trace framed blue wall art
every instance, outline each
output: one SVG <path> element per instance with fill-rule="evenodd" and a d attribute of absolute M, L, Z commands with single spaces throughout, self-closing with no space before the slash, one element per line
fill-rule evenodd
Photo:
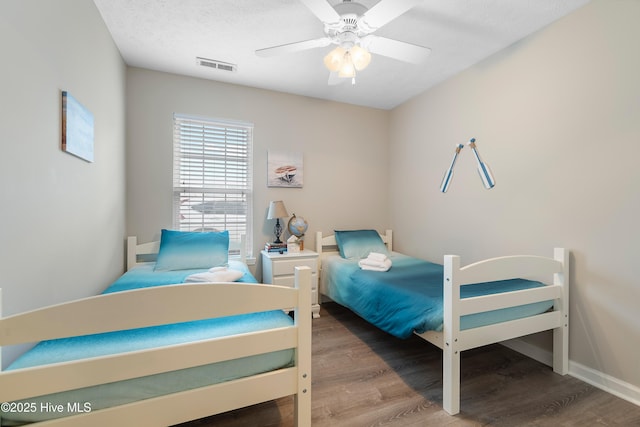
<path fill-rule="evenodd" d="M 94 162 L 94 115 L 66 91 L 62 91 L 62 150 L 89 162 Z"/>

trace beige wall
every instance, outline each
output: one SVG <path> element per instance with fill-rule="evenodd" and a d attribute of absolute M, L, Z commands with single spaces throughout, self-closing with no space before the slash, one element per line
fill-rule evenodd
<path fill-rule="evenodd" d="M 78 0 L 41 1 L 27 0 L 3 0 L 0 18 L 0 37 L 2 96 L 0 102 L 0 204 L 0 264 L 3 313 L 7 315 L 41 306 L 97 293 L 122 272 L 124 263 L 125 181 L 124 155 L 125 135 L 124 110 L 125 66 L 93 2 Z M 61 90 L 68 91 L 93 113 L 95 122 L 95 163 L 89 163 L 60 151 Z M 4 352 L 5 365 L 16 352 Z"/>
<path fill-rule="evenodd" d="M 254 254 L 258 254 L 265 242 L 273 239 L 273 222 L 265 219 L 270 200 L 283 200 L 288 211 L 303 217 L 309 222 L 307 246 L 313 248 L 315 231 L 331 232 L 334 228 L 371 227 L 383 229 L 388 226 L 389 213 L 388 168 L 388 112 L 332 102 L 134 68 L 129 68 L 127 76 L 127 162 L 128 166 L 127 199 L 127 232 L 138 235 L 143 241 L 159 237 L 160 228 L 172 228 L 172 117 L 174 112 L 199 116 L 238 120 L 254 123 Z M 285 150 L 302 152 L 304 162 L 304 188 L 268 188 L 267 183 L 267 150 Z"/>
<path fill-rule="evenodd" d="M 640 213 L 639 170 L 640 116 L 640 32 L 634 20 L 640 13 L 640 3 L 633 0 L 596 0 L 553 25 L 389 112 L 137 69 L 127 71 L 93 3 L 79 0 L 4 0 L 0 17 L 0 50 L 4 56 L 0 76 L 4 83 L 0 108 L 0 129 L 2 133 L 0 235 L 0 261 L 5 315 L 98 292 L 123 270 L 123 235 L 136 234 L 144 241 L 158 236 L 159 228 L 171 226 L 171 117 L 173 112 L 250 121 L 255 124 L 254 251 L 271 236 L 272 224 L 264 219 L 269 200 L 283 199 L 289 210 L 309 219 L 311 238 L 316 230 L 359 227 L 394 228 L 396 249 L 439 262 L 445 253 L 459 253 L 465 263 L 490 256 L 514 253 L 550 254 L 555 245 L 572 249 L 571 357 L 574 371 L 579 366 L 607 374 L 639 390 L 640 372 L 637 368 L 640 317 L 638 310 L 640 268 L 635 259 L 635 244 L 640 236 L 635 222 Z M 96 162 L 88 164 L 60 151 L 60 90 L 68 90 L 96 115 Z M 303 189 L 266 188 L 266 155 L 268 149 L 301 150 L 305 163 L 305 184 Z M 438 193 L 441 177 L 451 159 L 454 145 L 476 136 L 481 154 L 493 169 L 498 184 L 491 192 L 482 189 L 470 151 L 464 149 L 449 193 Z M 125 78 L 126 92 L 127 147 L 125 152 Z M 5 365 L 13 353 L 5 352 Z"/>
<path fill-rule="evenodd" d="M 391 220 L 397 249 L 438 262 L 445 253 L 460 253 L 464 264 L 492 256 L 517 253 L 552 255 L 552 247 L 563 246 L 572 250 L 570 353 L 574 371 L 594 369 L 630 384 L 640 402 L 640 370 L 637 363 L 640 357 L 640 264 L 637 260 L 640 208 L 640 53 L 639 2 L 631 0 L 595 0 L 587 6 L 395 109 L 391 116 L 391 170 L 403 170 L 403 175 L 391 174 L 390 189 Z M 470 150 L 464 149 L 457 165 L 453 182 L 447 194 L 439 193 L 439 184 L 453 154 L 454 145 L 472 137 L 476 137 L 480 153 L 492 168 L 497 182 L 495 189 L 487 191 L 481 185 Z M 416 183 L 417 191 L 407 191 L 407 182 Z"/>

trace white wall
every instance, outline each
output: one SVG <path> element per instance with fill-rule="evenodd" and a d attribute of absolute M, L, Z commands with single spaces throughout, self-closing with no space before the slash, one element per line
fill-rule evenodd
<path fill-rule="evenodd" d="M 127 75 L 127 163 L 128 167 L 127 228 L 129 233 L 138 235 L 142 241 L 158 238 L 161 228 L 172 228 L 172 118 L 174 112 L 199 116 L 231 119 L 254 123 L 254 254 L 258 254 L 266 241 L 273 240 L 273 222 L 265 219 L 270 200 L 283 200 L 289 213 L 304 217 L 309 223 L 306 247 L 313 248 L 315 231 L 329 232 L 336 228 L 371 227 L 382 229 L 388 226 L 388 112 L 298 96 L 134 68 L 129 68 Z M 285 150 L 302 152 L 304 162 L 304 188 L 267 188 L 267 150 Z"/>
<path fill-rule="evenodd" d="M 459 253 L 465 262 L 512 252 L 549 254 L 555 245 L 572 249 L 571 359 L 575 363 L 640 387 L 640 372 L 637 368 L 640 316 L 637 309 L 640 269 L 635 259 L 635 244 L 640 236 L 635 222 L 640 213 L 640 170 L 636 165 L 640 152 L 640 54 L 637 45 L 640 33 L 634 18 L 640 15 L 640 3 L 633 0 L 596 0 L 571 15 L 390 112 L 381 111 L 137 69 L 126 69 L 93 3 L 79 0 L 4 0 L 0 17 L 1 82 L 0 123 L 2 151 L 0 158 L 0 261 L 5 315 L 98 292 L 122 271 L 125 227 L 125 76 L 127 81 L 126 232 L 147 240 L 158 236 L 159 228 L 171 226 L 171 117 L 173 112 L 243 120 L 255 123 L 255 251 L 271 236 L 272 224 L 264 219 L 269 200 L 283 199 L 289 210 L 309 219 L 311 237 L 315 231 L 357 227 L 394 228 L 397 249 L 438 262 L 445 253 Z M 96 162 L 89 164 L 60 151 L 60 93 L 67 89 L 94 113 Z M 305 155 L 305 184 L 303 189 L 266 188 L 266 154 L 268 149 L 299 150 Z M 439 182 L 451 158 L 454 145 L 473 136 L 495 174 L 498 186 L 489 192 L 481 187 L 470 151 L 463 150 L 449 194 L 438 193 Z"/>
<path fill-rule="evenodd" d="M 78 0 L 37 1 L 33 0 L 3 0 L 0 21 L 1 82 L 0 117 L 1 152 L 0 157 L 0 264 L 3 314 L 7 315 L 49 304 L 97 293 L 122 272 L 124 263 L 125 179 L 124 156 L 124 108 L 125 66 L 93 2 Z M 95 163 L 88 163 L 61 151 L 61 93 L 67 90 L 95 115 Z M 16 351 L 6 351 L 4 365 L 15 356 Z"/>
<path fill-rule="evenodd" d="M 397 249 L 438 262 L 445 253 L 460 253 L 464 264 L 488 257 L 516 253 L 551 255 L 553 247 L 568 247 L 572 252 L 570 355 L 575 367 L 586 367 L 623 381 L 640 396 L 639 346 L 640 338 L 640 264 L 638 260 L 640 201 L 640 55 L 639 2 L 634 0 L 596 0 L 520 43 L 501 52 L 395 109 L 391 116 L 391 170 L 403 170 L 403 175 L 391 174 L 390 195 L 391 217 Z M 475 136 L 481 154 L 493 170 L 497 184 L 490 192 L 482 187 L 470 150 L 463 149 L 452 184 L 447 194 L 439 193 L 439 184 L 453 154 L 454 144 L 464 142 Z M 407 182 L 416 183 L 417 191 L 406 191 Z"/>

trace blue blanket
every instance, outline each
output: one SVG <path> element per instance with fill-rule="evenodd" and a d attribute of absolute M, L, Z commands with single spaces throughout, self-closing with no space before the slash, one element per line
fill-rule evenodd
<path fill-rule="evenodd" d="M 393 263 L 391 269 L 385 272 L 369 271 L 360 269 L 356 261 L 333 257 L 323 263 L 323 273 L 328 296 L 336 302 L 347 307 L 377 327 L 397 337 L 408 338 L 414 331 L 420 333 L 430 330 L 441 331 L 443 324 L 443 266 L 396 253 L 390 256 Z M 461 317 L 461 330 L 529 316 L 544 312 L 554 304 L 551 300 L 540 303 L 529 304 L 465 316 Z M 464 298 L 543 286 L 541 282 L 519 279 L 509 280 L 461 286 L 461 298 Z"/>
<path fill-rule="evenodd" d="M 206 272 L 206 269 L 179 270 L 171 271 L 154 271 L 154 263 L 141 264 L 131 269 L 121 276 L 102 293 L 109 293 L 129 290 L 169 284 L 183 283 L 188 275 L 199 273 Z M 245 264 L 239 261 L 229 260 L 229 269 L 239 270 L 245 274 L 237 282 L 253 283 L 257 282 Z"/>

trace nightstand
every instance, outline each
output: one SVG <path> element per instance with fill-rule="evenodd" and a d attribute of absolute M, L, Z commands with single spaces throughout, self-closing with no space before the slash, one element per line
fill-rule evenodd
<path fill-rule="evenodd" d="M 273 253 L 262 250 L 262 283 L 294 287 L 294 268 L 298 266 L 307 266 L 311 268 L 312 276 L 312 312 L 313 318 L 318 318 L 320 309 L 318 294 L 318 253 L 310 250 L 304 250 L 297 253 Z"/>

